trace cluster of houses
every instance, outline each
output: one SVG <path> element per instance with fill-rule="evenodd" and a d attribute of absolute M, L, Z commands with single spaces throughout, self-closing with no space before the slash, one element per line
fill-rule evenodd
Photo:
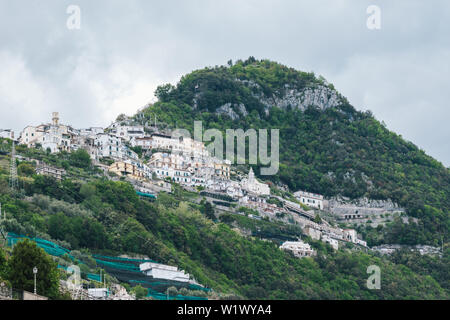
<path fill-rule="evenodd" d="M 317 224 L 314 226 L 309 224 L 303 228 L 303 232 L 314 240 L 320 240 L 325 243 L 327 243 L 335 250 L 339 250 L 339 243 L 351 243 L 359 246 L 363 248 L 367 248 L 367 243 L 364 241 L 358 238 L 356 231 L 352 229 L 343 229 L 330 227 L 326 227 Z M 314 256 L 317 252 L 309 246 L 310 245 L 300 240 L 296 241 L 285 241 L 280 247 L 280 249 L 290 251 L 297 257 L 301 258 Z"/>
<path fill-rule="evenodd" d="M 69 125 L 60 123 L 58 112 L 53 112 L 51 122 L 35 126 L 30 125 L 24 128 L 18 139 L 19 144 L 23 144 L 30 148 L 41 148 L 55 154 L 62 151 L 72 152 L 81 148 L 87 151 L 94 162 L 98 163 L 102 159 L 111 159 L 112 164 L 106 169 L 111 173 L 121 176 L 126 176 L 132 180 L 144 182 L 153 179 L 168 180 L 190 188 L 201 187 L 231 196 L 241 198 L 249 194 L 257 196 L 271 195 L 269 185 L 259 182 L 251 170 L 248 177 L 239 182 L 231 180 L 231 162 L 210 156 L 204 144 L 189 137 L 176 137 L 158 132 L 147 133 L 143 125 L 133 125 L 126 121 L 116 121 L 106 128 L 94 127 L 83 129 L 77 129 Z M 46 174 L 54 176 L 59 180 L 65 174 L 64 170 L 47 166 L 43 164 L 37 170 L 39 174 Z M 139 150 L 146 154 L 151 154 L 150 160 L 143 162 L 134 150 Z M 2 133 L 11 131 L 2 129 Z"/>
<path fill-rule="evenodd" d="M 281 206 L 268 201 L 271 196 L 270 186 L 257 180 L 251 168 L 247 176 L 238 181 L 232 179 L 231 161 L 219 159 L 210 155 L 203 142 L 197 141 L 189 137 L 177 137 L 154 130 L 150 131 L 144 125 L 136 125 L 128 121 L 116 121 L 106 128 L 94 127 L 83 129 L 76 129 L 69 125 L 60 124 L 58 112 L 53 112 L 51 123 L 25 127 L 17 141 L 33 148 L 42 148 L 52 153 L 64 151 L 72 152 L 81 148 L 87 151 L 94 162 L 99 165 L 102 159 L 109 159 L 111 164 L 103 169 L 113 176 L 126 177 L 133 182 L 136 191 L 142 194 L 148 194 L 171 190 L 171 183 L 175 182 L 189 190 L 205 190 L 209 195 L 222 196 L 233 199 L 243 206 L 256 210 L 263 216 L 273 217 L 287 213 L 295 216 L 305 233 L 315 239 L 329 243 L 333 248 L 338 249 L 338 241 L 350 242 L 366 247 L 366 243 L 358 238 L 355 230 L 345 230 L 314 222 L 314 210 L 306 211 L 298 204 L 277 196 Z M 298 190 L 294 195 L 298 202 L 308 207 L 323 210 L 326 203 L 322 195 Z M 306 245 L 288 242 L 282 249 L 293 250 L 297 257 L 310 256 L 312 251 Z M 66 172 L 62 169 L 54 168 L 41 163 L 37 169 L 37 173 L 51 175 L 60 180 Z M 0 134 L 14 138 L 14 134 L 7 130 L 0 130 Z M 146 155 L 146 161 L 142 160 L 136 151 Z"/>

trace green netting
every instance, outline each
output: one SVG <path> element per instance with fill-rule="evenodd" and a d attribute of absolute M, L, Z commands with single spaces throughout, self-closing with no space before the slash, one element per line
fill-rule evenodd
<path fill-rule="evenodd" d="M 106 261 L 98 259 L 95 259 L 97 263 L 97 264 L 102 265 L 102 266 L 111 268 L 124 270 L 141 273 L 140 269 L 136 266 L 133 264 L 129 264 L 117 262 Z"/>
<path fill-rule="evenodd" d="M 152 199 L 156 199 L 156 196 L 154 194 L 144 193 L 137 191 L 136 190 L 136 194 L 140 196 Z"/>
<path fill-rule="evenodd" d="M 86 275 L 89 280 L 97 281 L 98 282 L 102 282 L 102 279 L 100 275 L 96 274 L 89 274 L 91 273 L 87 274 Z"/>
<path fill-rule="evenodd" d="M 189 284 L 188 289 L 193 290 L 199 290 L 207 292 L 211 291 L 211 289 L 210 288 L 206 288 L 199 285 L 193 284 Z"/>
<path fill-rule="evenodd" d="M 116 257 L 106 256 L 94 254 L 93 257 L 96 258 L 103 260 L 112 261 L 120 261 L 128 263 L 140 264 L 143 263 L 148 262 L 159 263 L 155 261 L 148 259 L 134 259 L 130 258 Z"/>
<path fill-rule="evenodd" d="M 75 258 L 70 254 L 70 251 L 54 243 L 44 239 L 38 238 L 32 238 L 25 236 L 15 234 L 10 232 L 7 237 L 8 246 L 13 246 L 18 242 L 25 239 L 29 239 L 35 242 L 37 246 L 41 248 L 50 255 L 59 257 L 66 255 L 70 257 L 74 262 Z"/>
<path fill-rule="evenodd" d="M 148 292 L 147 297 L 151 297 L 158 300 L 204 300 L 208 300 L 208 299 L 204 297 L 184 296 L 183 295 L 169 296 L 167 294 L 155 291 L 156 290 L 148 289 Z"/>
<path fill-rule="evenodd" d="M 149 259 L 137 259 L 97 255 L 93 255 L 98 265 L 102 266 L 106 272 L 123 282 L 127 282 L 133 285 L 141 285 L 145 287 L 149 290 L 148 296 L 157 299 L 167 299 L 167 295 L 162 293 L 172 286 L 178 289 L 183 288 L 194 290 L 210 291 L 211 290 L 194 284 L 172 280 L 156 279 L 141 272 L 139 265 L 146 262 L 159 263 Z M 37 246 L 45 250 L 48 254 L 58 257 L 68 255 L 73 261 L 77 261 L 70 253 L 70 251 L 50 241 L 39 238 L 32 238 L 15 234 L 16 233 L 8 233 L 7 240 L 9 246 L 13 246 L 18 242 L 24 239 L 29 239 L 35 242 Z M 198 297 L 192 297 L 179 295 L 174 297 L 169 298 L 173 300 L 207 300 L 206 298 Z M 101 276 L 97 274 L 86 274 L 87 279 L 95 281 L 101 282 Z M 67 266 L 58 265 L 58 268 L 67 270 Z"/>

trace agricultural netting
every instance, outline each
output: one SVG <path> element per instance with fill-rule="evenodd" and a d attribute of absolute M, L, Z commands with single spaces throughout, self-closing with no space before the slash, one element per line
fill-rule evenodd
<path fill-rule="evenodd" d="M 20 235 L 15 234 L 10 232 L 7 237 L 8 246 L 14 246 L 18 242 L 25 239 L 29 239 L 35 242 L 37 246 L 41 248 L 50 255 L 60 257 L 66 255 L 74 261 L 76 259 L 71 255 L 69 250 L 47 240 L 39 238 L 32 238 Z"/>
<path fill-rule="evenodd" d="M 153 298 L 157 300 L 207 300 L 207 298 L 203 297 L 187 296 L 179 295 L 181 294 L 174 296 L 170 296 L 164 293 L 158 292 L 154 290 L 150 289 L 148 289 L 148 292 L 147 297 L 149 297 Z"/>
<path fill-rule="evenodd" d="M 94 255 L 94 257 L 98 265 L 102 266 L 108 273 L 112 275 L 120 281 L 129 283 L 133 286 L 140 285 L 156 292 L 165 292 L 170 287 L 175 287 L 178 289 L 185 288 L 191 290 L 195 290 L 210 291 L 210 289 L 191 283 L 165 279 L 158 279 L 147 275 L 140 271 L 139 264 L 146 262 L 158 263 L 154 261 L 146 259 L 135 259 Z"/>
<path fill-rule="evenodd" d="M 99 255 L 92 255 L 98 266 L 103 268 L 106 272 L 122 282 L 128 283 L 133 286 L 140 285 L 148 289 L 148 297 L 152 297 L 156 299 L 167 299 L 165 292 L 170 287 L 174 287 L 178 289 L 185 288 L 189 290 L 199 290 L 207 292 L 211 290 L 199 285 L 187 282 L 164 279 L 157 279 L 147 275 L 142 272 L 139 267 L 141 263 L 150 262 L 159 263 L 149 259 L 136 259 L 119 257 L 115 257 Z M 62 247 L 50 241 L 39 238 L 32 238 L 12 233 L 8 233 L 7 242 L 9 246 L 13 246 L 18 242 L 25 239 L 29 239 L 33 241 L 41 248 L 50 255 L 60 257 L 66 255 L 78 263 L 82 263 L 73 257 L 68 249 Z M 103 280 L 99 274 L 83 273 L 81 277 L 100 282 Z M 170 299 L 183 300 L 203 300 L 207 298 L 193 297 L 179 295 L 174 297 L 170 297 Z M 58 267 L 67 271 L 67 266 L 58 265 Z"/>

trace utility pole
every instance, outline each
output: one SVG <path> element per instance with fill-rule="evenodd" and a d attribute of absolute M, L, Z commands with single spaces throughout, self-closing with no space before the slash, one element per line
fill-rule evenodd
<path fill-rule="evenodd" d="M 15 146 L 15 142 L 13 140 L 12 145 L 11 156 L 10 175 L 10 179 L 9 184 L 11 189 L 15 191 L 19 190 L 18 189 L 17 167 L 16 164 Z"/>
<path fill-rule="evenodd" d="M 33 268 L 34 280 L 34 292 L 35 296 L 37 294 L 36 285 L 36 275 L 38 271 L 37 267 L 35 267 Z"/>

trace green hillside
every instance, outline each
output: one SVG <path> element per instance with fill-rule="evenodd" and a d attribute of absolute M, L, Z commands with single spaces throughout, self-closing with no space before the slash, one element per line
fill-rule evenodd
<path fill-rule="evenodd" d="M 125 182 L 113 182 L 93 177 L 90 181 L 83 184 L 71 183 L 67 180 L 61 183 L 51 178 L 40 179 L 36 177 L 26 183 L 25 191 L 31 197 L 15 196 L 9 193 L 5 174 L 0 181 L 0 200 L 8 213 L 8 219 L 1 224 L 10 232 L 56 241 L 65 247 L 83 252 L 109 255 L 130 254 L 145 254 L 153 260 L 177 266 L 193 275 L 196 280 L 223 295 L 246 298 L 273 299 L 448 299 L 448 283 L 446 271 L 449 249 L 445 253 L 445 260 L 434 257 L 427 263 L 433 263 L 433 270 L 429 270 L 426 265 L 415 263 L 407 267 L 411 261 L 421 261 L 419 257 L 397 257 L 409 261 L 396 264 L 389 259 L 362 252 L 341 250 L 336 252 L 328 245 L 306 239 L 318 252 L 317 257 L 299 259 L 287 252 L 281 251 L 275 243 L 242 236 L 224 223 L 210 221 L 203 213 L 205 208 L 185 201 L 191 196 L 177 187 L 173 195 L 161 194 L 156 202 L 152 203 L 139 199 L 131 185 Z M 381 290 L 369 290 L 365 284 L 369 276 L 366 272 L 369 265 L 378 265 L 382 271 Z M 61 188 L 65 190 L 64 194 L 60 193 Z"/>
<path fill-rule="evenodd" d="M 358 229 L 370 246 L 381 243 L 426 244 L 443 247 L 443 256 L 424 256 L 404 250 L 389 257 L 343 245 L 337 252 L 329 245 L 301 235 L 297 225 L 264 220 L 256 221 L 244 216 L 224 215 L 217 220 L 197 193 L 187 192 L 175 184 L 171 194 L 159 193 L 156 201 L 150 202 L 139 198 L 132 186 L 124 181 L 111 181 L 97 168 L 93 166 L 85 152 L 49 154 L 42 150 L 16 146 L 17 154 L 46 162 L 67 169 L 67 174 L 61 182 L 47 176 L 35 175 L 35 163 L 17 160 L 20 192 L 13 192 L 8 186 L 11 141 L 0 139 L 0 202 L 8 217 L 0 223 L 5 231 L 52 241 L 92 263 L 84 273 L 97 273 L 99 268 L 92 256 L 144 255 L 152 260 L 175 266 L 184 270 L 221 297 L 265 299 L 449 299 L 450 281 L 449 276 L 450 250 L 448 243 L 450 196 L 450 170 L 388 129 L 368 112 L 359 112 L 325 80 L 310 73 L 303 73 L 276 63 L 250 59 L 225 66 L 198 70 L 184 76 L 176 86 L 163 85 L 156 92 L 158 101 L 134 116 L 137 122 L 153 121 L 156 114 L 159 127 L 193 128 L 194 120 L 202 120 L 204 128 L 253 128 L 280 129 L 280 170 L 277 175 L 259 177 L 275 184 L 286 184 L 292 192 L 301 189 L 330 196 L 340 195 L 356 198 L 391 199 L 407 209 L 408 216 L 419 218 L 417 223 L 398 220 L 383 227 Z M 278 248 L 278 243 L 258 238 L 264 234 L 269 238 L 300 237 L 317 251 L 317 256 L 299 259 Z M 381 290 L 367 289 L 367 269 L 371 264 L 381 268 Z M 0 278 L 6 279 L 4 252 L 0 248 Z"/>
<path fill-rule="evenodd" d="M 450 173 L 448 169 L 414 145 L 388 129 L 369 112 L 359 112 L 322 77 L 317 77 L 312 73 L 304 73 L 267 60 L 257 60 L 251 57 L 247 60 L 195 71 L 182 77 L 176 86 L 169 84 L 158 87 L 155 93 L 159 100 L 135 116 L 138 121 L 151 121 L 155 118 L 173 128 L 193 128 L 194 120 L 202 120 L 205 129 L 252 128 L 280 129 L 280 169 L 277 175 L 260 177 L 266 180 L 284 183 L 293 191 L 300 189 L 329 196 L 341 195 L 352 198 L 367 197 L 373 199 L 391 199 L 406 209 L 409 216 L 418 218 L 418 223 L 405 224 L 398 220 L 383 228 L 361 230 L 371 245 L 382 243 L 418 244 L 425 243 L 435 245 L 448 241 L 450 198 Z M 291 92 L 303 92 L 308 89 L 317 90 L 335 99 L 335 104 L 322 108 L 312 105 L 296 105 Z M 221 107 L 228 104 L 229 108 L 224 113 Z"/>

